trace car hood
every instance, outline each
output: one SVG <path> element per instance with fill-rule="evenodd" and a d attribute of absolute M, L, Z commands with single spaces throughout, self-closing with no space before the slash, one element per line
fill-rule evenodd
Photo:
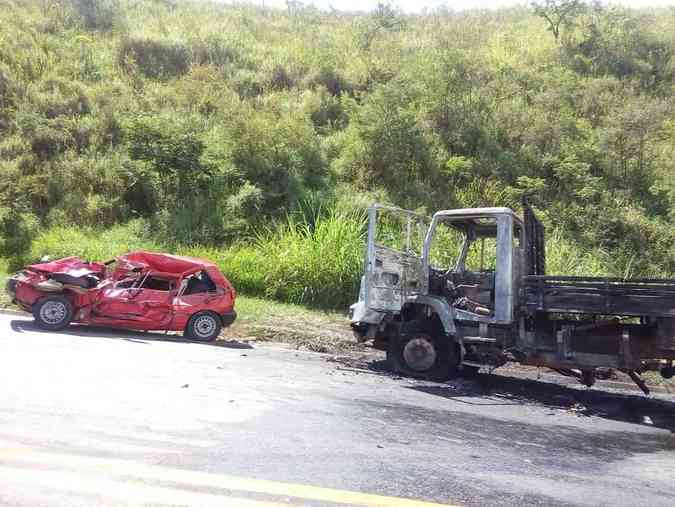
<path fill-rule="evenodd" d="M 74 277 L 80 277 L 93 274 L 101 276 L 105 271 L 105 265 L 94 262 L 88 262 L 78 257 L 69 257 L 53 261 L 42 263 L 32 264 L 26 267 L 30 270 L 45 273 L 54 273 L 67 274 Z"/>

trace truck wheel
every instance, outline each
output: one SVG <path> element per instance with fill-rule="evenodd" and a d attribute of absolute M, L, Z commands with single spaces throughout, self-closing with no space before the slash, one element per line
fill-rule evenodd
<path fill-rule="evenodd" d="M 47 330 L 56 331 L 61 330 L 68 326 L 73 317 L 73 307 L 71 302 L 65 297 L 61 295 L 53 295 L 42 298 L 32 306 L 32 312 L 37 325 L 41 328 Z"/>
<path fill-rule="evenodd" d="M 222 323 L 219 316 L 212 312 L 205 311 L 203 312 L 198 312 L 191 317 L 186 327 L 184 335 L 189 338 L 201 341 L 213 341 L 218 337 L 222 328 Z"/>
<path fill-rule="evenodd" d="M 387 351 L 387 359 L 393 371 L 407 376 L 435 381 L 444 381 L 457 375 L 458 369 L 458 355 L 453 341 L 437 332 L 433 332 L 415 323 L 416 324 L 406 324 L 402 327 L 400 335 L 391 337 Z"/>

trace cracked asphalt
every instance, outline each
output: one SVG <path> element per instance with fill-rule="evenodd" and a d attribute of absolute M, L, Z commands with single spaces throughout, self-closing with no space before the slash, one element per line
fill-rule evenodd
<path fill-rule="evenodd" d="M 468 505 L 628 505 L 671 506 L 675 504 L 675 401 L 667 396 L 648 398 L 638 394 L 606 392 L 489 375 L 441 384 L 395 377 L 374 369 L 350 368 L 323 355 L 270 346 L 250 346 L 236 343 L 213 345 L 186 342 L 162 335 L 74 327 L 59 333 L 41 332 L 28 317 L 0 315 L 0 505 L 347 505 L 420 506 L 433 504 Z"/>

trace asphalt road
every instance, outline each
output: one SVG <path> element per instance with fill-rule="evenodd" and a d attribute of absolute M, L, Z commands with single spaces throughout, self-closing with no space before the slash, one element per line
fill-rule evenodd
<path fill-rule="evenodd" d="M 675 403 L 488 376 L 478 380 L 436 384 L 348 368 L 322 355 L 271 347 L 220 346 L 174 341 L 161 335 L 104 331 L 75 327 L 61 333 L 39 332 L 28 318 L 0 314 L 0 504 L 33 506 L 118 505 L 372 505 L 410 507 L 426 505 L 423 501 L 459 505 L 629 505 L 670 506 L 675 505 Z"/>

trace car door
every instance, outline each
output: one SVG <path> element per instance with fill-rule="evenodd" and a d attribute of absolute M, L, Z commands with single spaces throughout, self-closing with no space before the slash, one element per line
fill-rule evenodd
<path fill-rule="evenodd" d="M 429 219 L 411 211 L 379 205 L 369 207 L 369 224 L 365 268 L 365 272 L 362 281 L 362 297 L 367 308 L 378 311 L 400 311 L 406 297 L 426 293 L 426 284 L 421 257 L 422 246 Z"/>
<path fill-rule="evenodd" d="M 131 327 L 146 329 L 164 329 L 169 323 L 173 317 L 172 294 L 174 283 L 166 279 L 147 275 L 141 282 L 139 287 L 127 287 L 113 286 L 103 289 L 94 307 L 94 313 L 97 318 L 106 320 L 112 325 L 116 321 L 123 325 L 127 325 Z"/>

